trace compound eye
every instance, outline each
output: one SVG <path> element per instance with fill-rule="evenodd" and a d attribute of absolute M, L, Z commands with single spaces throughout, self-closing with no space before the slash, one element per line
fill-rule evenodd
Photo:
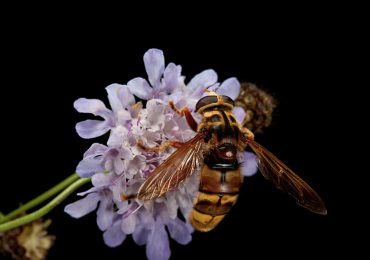
<path fill-rule="evenodd" d="M 217 96 L 206 96 L 202 98 L 197 102 L 196 107 L 196 111 L 197 111 L 201 108 L 205 106 L 213 103 L 217 103 Z"/>
<path fill-rule="evenodd" d="M 232 105 L 233 106 L 235 106 L 235 104 L 233 100 L 234 99 L 232 99 L 229 97 L 224 95 L 220 96 L 222 97 L 223 101 Z"/>

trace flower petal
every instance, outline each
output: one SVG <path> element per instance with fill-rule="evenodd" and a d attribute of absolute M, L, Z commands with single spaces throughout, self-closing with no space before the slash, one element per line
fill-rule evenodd
<path fill-rule="evenodd" d="M 139 77 L 131 80 L 127 83 L 127 87 L 128 87 L 131 93 L 139 98 L 146 100 L 150 99 L 152 95 L 153 90 L 145 79 Z"/>
<path fill-rule="evenodd" d="M 94 138 L 100 136 L 104 134 L 110 130 L 110 127 L 107 121 L 91 120 L 86 120 L 76 124 L 76 130 L 80 137 L 87 139 Z"/>
<path fill-rule="evenodd" d="M 233 99 L 234 100 L 237 98 L 240 92 L 240 84 L 238 80 L 234 77 L 226 80 L 225 80 L 217 90 L 217 93 L 221 95 L 225 95 Z"/>
<path fill-rule="evenodd" d="M 68 214 L 74 218 L 79 218 L 95 210 L 100 199 L 100 195 L 97 193 L 92 193 L 90 194 L 89 194 L 84 198 L 68 205 L 64 208 L 64 211 Z"/>
<path fill-rule="evenodd" d="M 250 176 L 254 175 L 257 171 L 257 158 L 255 154 L 250 152 L 244 152 L 241 166 L 241 171 L 243 176 Z"/>
<path fill-rule="evenodd" d="M 122 87 L 118 89 L 118 96 L 120 100 L 122 105 L 124 108 L 128 108 L 132 106 L 135 102 L 135 99 L 133 95 L 130 91 L 128 87 L 126 85 L 122 85 Z"/>
<path fill-rule="evenodd" d="M 112 225 L 114 213 L 113 215 L 113 203 L 110 197 L 105 196 L 101 199 L 99 207 L 97 211 L 97 224 L 100 230 L 104 231 Z"/>
<path fill-rule="evenodd" d="M 116 114 L 117 118 L 118 125 L 125 125 L 128 120 L 129 122 L 132 118 L 131 113 L 129 111 L 125 110 L 121 110 Z"/>
<path fill-rule="evenodd" d="M 95 157 L 95 156 L 104 154 L 108 147 L 102 144 L 97 143 L 93 143 L 86 152 L 85 152 L 83 157 L 85 158 L 91 156 L 91 157 Z"/>
<path fill-rule="evenodd" d="M 107 109 L 103 102 L 97 99 L 93 99 L 79 98 L 74 103 L 74 107 L 78 112 L 83 113 L 93 113 L 91 114 L 97 115 L 99 111 L 106 110 L 108 110 Z"/>
<path fill-rule="evenodd" d="M 205 70 L 202 72 L 193 77 L 189 83 L 187 85 L 188 90 L 191 92 L 199 88 L 201 88 L 205 89 L 205 88 L 214 84 L 217 82 L 218 77 L 215 71 L 211 69 L 207 69 L 209 70 Z"/>
<path fill-rule="evenodd" d="M 146 157 L 142 155 L 137 155 L 133 158 L 135 159 L 130 160 L 127 164 L 126 170 L 126 174 L 127 178 L 130 178 L 134 176 L 139 170 L 143 170 L 145 168 L 146 164 Z"/>
<path fill-rule="evenodd" d="M 169 245 L 169 241 L 167 232 L 165 230 L 164 225 L 161 224 L 157 222 L 148 237 L 148 239 L 146 247 L 146 254 L 148 259 L 151 260 L 162 260 L 169 259 L 171 253 Z"/>
<path fill-rule="evenodd" d="M 209 87 L 208 90 L 212 91 L 217 92 L 216 90 L 220 87 L 220 83 L 218 82 L 216 82 L 216 83 Z M 208 94 L 204 93 L 204 96 Z"/>
<path fill-rule="evenodd" d="M 141 225 L 148 229 L 152 229 L 155 224 L 155 221 L 153 216 L 153 212 L 142 208 L 141 211 L 138 212 L 140 216 L 139 218 L 140 220 Z M 144 204 L 144 207 L 148 205 L 146 204 Z"/>
<path fill-rule="evenodd" d="M 170 195 L 166 196 L 166 200 L 165 202 L 167 209 L 167 214 L 169 218 L 174 219 L 177 217 L 178 207 L 179 207 L 175 197 L 174 194 L 168 194 Z M 175 193 L 177 192 L 176 190 Z"/>
<path fill-rule="evenodd" d="M 93 174 L 91 181 L 95 188 L 96 187 L 103 187 L 107 186 L 112 183 L 112 179 L 111 175 L 113 174 L 98 173 L 94 175 Z"/>
<path fill-rule="evenodd" d="M 119 148 L 110 148 L 106 154 L 105 159 L 106 157 L 106 160 L 104 164 L 104 168 L 109 171 L 113 171 L 118 175 L 122 173 L 124 169 L 124 164 L 121 158 L 121 149 Z"/>
<path fill-rule="evenodd" d="M 170 221 L 167 225 L 170 235 L 174 240 L 180 244 L 184 245 L 189 243 L 190 242 L 192 238 L 190 229 L 187 227 L 187 223 L 186 223 L 182 221 L 178 218 L 175 219 Z"/>
<path fill-rule="evenodd" d="M 124 164 L 121 158 L 119 157 L 117 157 L 113 159 L 113 168 L 115 173 L 119 175 L 124 171 Z"/>
<path fill-rule="evenodd" d="M 118 125 L 118 126 L 112 129 L 110 133 L 110 136 L 107 142 L 108 146 L 111 147 L 120 147 L 125 139 L 126 139 L 128 135 L 128 131 L 125 127 Z M 125 111 L 126 112 L 128 111 L 123 110 L 121 112 Z"/>
<path fill-rule="evenodd" d="M 177 66 L 173 63 L 169 63 L 171 64 L 168 64 L 164 72 L 162 90 L 166 92 L 167 94 L 171 94 L 173 90 L 180 86 L 183 80 L 183 77 L 181 77 L 181 66 Z"/>
<path fill-rule="evenodd" d="M 135 231 L 137 216 L 135 214 L 131 214 L 122 220 L 121 228 L 122 230 L 125 234 L 131 234 Z"/>
<path fill-rule="evenodd" d="M 103 237 L 105 244 L 110 247 L 116 247 L 122 244 L 126 237 L 126 233 L 125 235 L 120 228 L 120 221 L 116 221 L 113 225 L 104 232 Z"/>
<path fill-rule="evenodd" d="M 93 187 L 85 191 L 77 193 L 78 196 L 85 196 L 86 194 L 98 192 L 100 189 L 95 187 Z"/>
<path fill-rule="evenodd" d="M 123 148 L 122 146 L 120 150 L 121 158 L 122 158 L 126 160 L 132 160 L 134 158 L 134 154 L 133 153 L 129 147 L 123 146 Z"/>
<path fill-rule="evenodd" d="M 108 99 L 111 107 L 114 113 L 116 113 L 123 108 L 121 101 L 119 97 L 118 92 L 123 86 L 123 85 L 115 83 L 106 87 L 106 90 L 108 94 Z"/>
<path fill-rule="evenodd" d="M 147 107 L 148 114 L 147 116 L 149 125 L 152 126 L 154 131 L 158 130 L 162 128 L 164 125 L 165 118 L 165 114 L 164 112 L 166 108 L 165 105 L 159 103 L 155 100 L 149 100 L 147 103 L 146 107 Z M 155 126 L 159 127 L 159 129 L 156 128 Z"/>
<path fill-rule="evenodd" d="M 183 192 L 186 194 L 177 194 L 177 202 L 182 213 L 187 216 L 190 212 L 193 206 L 193 202 L 189 197 L 188 192 Z"/>
<path fill-rule="evenodd" d="M 137 245 L 145 245 L 147 243 L 148 237 L 151 231 L 143 227 L 145 226 L 141 225 L 139 226 L 137 226 L 137 227 L 133 233 L 132 235 L 133 239 Z"/>
<path fill-rule="evenodd" d="M 117 202 L 121 202 L 122 200 L 122 192 L 126 192 L 126 178 L 123 174 L 116 179 L 115 180 L 111 186 L 110 184 L 110 188 L 113 194 L 113 198 L 116 202 L 117 205 Z M 128 204 L 127 203 L 127 201 L 125 201 L 124 205 Z"/>
<path fill-rule="evenodd" d="M 162 77 L 164 70 L 165 65 L 164 56 L 162 51 L 158 49 L 149 49 L 144 55 L 144 62 L 149 81 L 153 88 L 157 88 L 160 87 L 160 78 Z"/>
<path fill-rule="evenodd" d="M 97 173 L 104 171 L 104 169 L 102 163 L 103 158 L 100 156 L 98 157 L 88 157 L 80 161 L 77 167 L 76 171 L 78 175 L 82 178 L 87 178 L 92 176 Z"/>
<path fill-rule="evenodd" d="M 240 125 L 242 123 L 245 117 L 246 113 L 243 108 L 236 106 L 238 107 L 234 107 L 233 111 L 232 111 L 236 118 L 236 119 Z"/>
<path fill-rule="evenodd" d="M 158 146 L 158 141 L 161 141 L 161 137 L 162 135 L 158 132 L 154 132 L 146 130 L 145 130 L 141 132 L 142 134 L 137 136 L 141 137 L 141 140 L 145 146 L 153 147 Z"/>

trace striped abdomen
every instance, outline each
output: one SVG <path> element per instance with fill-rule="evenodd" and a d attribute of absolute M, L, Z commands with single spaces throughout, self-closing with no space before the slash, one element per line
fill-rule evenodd
<path fill-rule="evenodd" d="M 205 164 L 202 170 L 199 191 L 198 195 L 195 199 L 193 208 L 189 216 L 189 221 L 196 230 L 204 232 L 210 231 L 221 221 L 230 210 L 235 203 L 238 197 L 240 187 L 242 183 L 243 179 L 241 175 L 239 167 L 234 165 L 222 165 L 216 168 L 211 168 Z"/>

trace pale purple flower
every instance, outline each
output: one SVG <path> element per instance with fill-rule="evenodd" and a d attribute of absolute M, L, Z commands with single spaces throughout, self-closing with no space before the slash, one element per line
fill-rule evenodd
<path fill-rule="evenodd" d="M 83 138 L 94 138 L 102 135 L 109 131 L 114 125 L 114 116 L 113 112 L 106 108 L 103 102 L 99 100 L 92 99 L 81 98 L 75 101 L 74 106 L 77 111 L 81 113 L 90 113 L 103 118 L 105 120 L 86 120 L 81 122 L 76 125 L 76 130 L 79 135 Z"/>
<path fill-rule="evenodd" d="M 106 107 L 102 101 L 95 99 L 80 98 L 74 102 L 74 106 L 77 111 L 81 113 L 90 113 L 94 115 L 102 117 L 105 120 L 87 120 L 80 122 L 76 125 L 76 132 L 83 138 L 94 138 L 102 135 L 106 133 L 110 130 L 119 125 L 127 126 L 127 122 L 138 115 L 138 112 L 141 108 L 140 104 L 135 106 L 135 99 L 128 89 L 126 85 L 112 84 L 106 88 L 108 95 L 108 97 L 112 110 L 106 108 Z"/>
<path fill-rule="evenodd" d="M 111 193 L 109 190 L 101 188 L 103 189 L 93 189 L 89 191 L 88 195 L 84 198 L 66 206 L 64 211 L 75 218 L 79 218 L 93 211 L 98 207 L 97 214 L 97 224 L 99 228 L 103 231 L 112 225 L 113 218 L 114 214 L 113 209 L 113 202 L 111 198 Z M 79 195 L 84 195 L 83 193 Z M 99 207 L 97 206 L 99 202 Z"/>
<path fill-rule="evenodd" d="M 192 208 L 193 200 L 197 193 L 199 184 L 199 170 L 190 176 L 179 188 L 168 193 L 163 197 L 144 203 L 136 199 L 122 200 L 123 194 L 136 194 L 140 186 L 148 175 L 166 159 L 175 149 L 170 148 L 162 152 L 145 151 L 138 148 L 137 143 L 142 142 L 145 146 L 155 147 L 168 140 L 188 141 L 196 134 L 188 126 L 185 119 L 178 116 L 169 108 L 167 101 L 172 100 L 178 107 L 187 106 L 193 110 L 197 101 L 204 95 L 207 88 L 220 94 L 227 95 L 234 99 L 239 95 L 240 85 L 236 78 L 229 78 L 219 85 L 216 72 L 209 69 L 198 74 L 186 85 L 184 81 L 185 77 L 181 75 L 181 67 L 170 62 L 166 67 L 162 50 L 150 49 L 144 54 L 144 63 L 148 78 L 134 78 L 125 85 L 111 84 L 106 89 L 111 109 L 107 108 L 100 100 L 80 98 L 74 104 L 77 111 L 83 113 L 91 113 L 102 118 L 98 120 L 87 120 L 76 124 L 77 133 L 84 138 L 94 138 L 110 132 L 106 145 L 95 143 L 86 151 L 76 170 L 80 177 L 92 177 L 93 188 L 78 194 L 85 197 L 65 207 L 65 211 L 75 218 L 79 218 L 97 209 L 97 225 L 103 232 L 103 239 L 107 246 L 114 247 L 121 245 L 128 235 L 132 235 L 134 241 L 139 245 L 145 245 L 148 259 L 168 259 L 171 255 L 169 238 L 174 239 L 177 243 L 186 244 L 190 242 L 193 229 L 189 223 L 180 219 L 179 213 L 186 218 Z M 249 176 L 257 172 L 255 155 L 248 153 L 241 153 L 239 159 L 242 164 L 242 172 L 244 176 Z M 245 113 L 243 109 L 236 107 L 234 112 L 239 123 L 243 120 Z M 134 95 L 141 99 L 147 100 L 144 108 L 141 103 L 135 103 Z"/>
<path fill-rule="evenodd" d="M 173 63 L 168 64 L 165 68 L 165 59 L 162 51 L 157 49 L 149 49 L 144 56 L 144 63 L 148 78 L 148 82 L 146 79 L 138 77 L 133 79 L 127 83 L 128 88 L 132 94 L 144 100 L 159 99 L 166 101 L 172 100 L 177 105 L 187 106 L 191 109 L 194 109 L 196 103 L 205 93 L 205 89 L 208 88 L 215 91 L 220 94 L 227 95 L 233 99 L 236 99 L 240 91 L 240 82 L 235 78 L 230 78 L 226 80 L 221 84 L 218 83 L 218 77 L 216 72 L 211 69 L 205 70 L 195 76 L 185 85 L 184 81 L 185 77 L 181 75 L 181 66 L 177 66 Z"/>
<path fill-rule="evenodd" d="M 165 97 L 172 94 L 175 90 L 183 85 L 184 78 L 181 74 L 182 67 L 171 62 L 166 68 L 165 63 L 164 56 L 162 51 L 157 49 L 149 49 L 144 55 L 144 63 L 145 67 L 148 77 L 149 83 L 146 79 L 138 77 L 131 80 L 126 84 L 133 95 L 145 100 L 154 99 L 165 99 Z"/>
<path fill-rule="evenodd" d="M 134 157 L 130 150 L 128 148 L 122 147 L 114 148 L 116 147 L 108 147 L 101 144 L 95 143 L 84 153 L 84 158 L 78 165 L 76 170 L 79 176 L 83 178 L 90 177 L 95 174 L 100 172 L 109 171 L 114 172 L 119 175 L 124 171 L 124 162 L 129 163 Z"/>

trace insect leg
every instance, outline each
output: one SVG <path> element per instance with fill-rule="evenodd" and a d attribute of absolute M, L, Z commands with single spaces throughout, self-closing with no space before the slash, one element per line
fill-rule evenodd
<path fill-rule="evenodd" d="M 136 198 L 137 196 L 137 194 L 134 194 L 128 195 L 124 193 L 121 193 L 121 200 L 124 201 L 125 201 Z"/>
<path fill-rule="evenodd" d="M 176 108 L 173 102 L 172 101 L 168 101 L 170 102 L 168 103 L 171 109 L 175 111 L 178 115 L 182 117 L 185 116 L 187 122 L 191 129 L 196 132 L 197 130 L 198 125 L 197 123 L 191 114 L 191 113 L 188 107 L 184 107 L 181 109 Z"/>
<path fill-rule="evenodd" d="M 148 151 L 163 151 L 169 147 L 180 148 L 183 144 L 183 143 L 179 141 L 175 141 L 175 140 L 165 142 L 160 145 L 156 147 L 149 147 L 144 145 L 141 140 L 138 140 L 137 145 L 142 149 Z"/>

